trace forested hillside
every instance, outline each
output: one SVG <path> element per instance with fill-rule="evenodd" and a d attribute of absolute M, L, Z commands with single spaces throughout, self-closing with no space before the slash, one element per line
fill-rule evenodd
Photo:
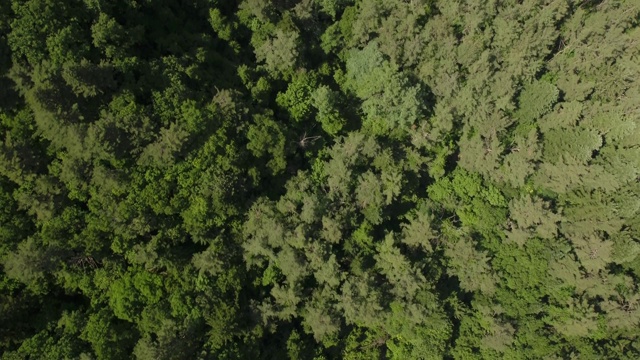
<path fill-rule="evenodd" d="M 631 0 L 1 0 L 0 11 L 0 351 L 3 359 L 317 359 L 639 359 L 640 351 L 640 1 Z"/>

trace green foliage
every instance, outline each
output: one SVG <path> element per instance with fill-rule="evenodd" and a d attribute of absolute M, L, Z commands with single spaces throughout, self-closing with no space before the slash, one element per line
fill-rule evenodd
<path fill-rule="evenodd" d="M 331 135 L 337 135 L 347 122 L 340 113 L 339 108 L 340 99 L 338 92 L 331 90 L 327 85 L 322 85 L 313 91 L 312 95 L 312 104 L 317 110 L 316 120 L 320 122 L 324 131 Z"/>
<path fill-rule="evenodd" d="M 509 206 L 510 210 L 510 218 L 514 221 L 509 224 L 510 229 L 507 233 L 509 239 L 523 246 L 529 238 L 536 236 L 548 239 L 552 239 L 557 236 L 558 224 L 562 219 L 562 217 L 550 210 L 550 204 L 537 198 L 533 198 L 528 195 L 526 195 L 521 198 L 512 200 Z"/>
<path fill-rule="evenodd" d="M 271 159 L 266 163 L 272 173 L 276 174 L 280 172 L 285 168 L 286 164 L 284 157 L 285 155 L 285 138 L 281 126 L 273 120 L 271 116 L 267 115 L 260 115 L 258 114 L 254 116 L 255 124 L 250 125 L 247 135 L 249 142 L 247 146 L 254 156 L 263 158 L 268 156 Z"/>
<path fill-rule="evenodd" d="M 474 243 L 470 240 L 462 238 L 448 245 L 444 253 L 450 258 L 448 266 L 450 272 L 458 278 L 461 288 L 470 292 L 478 291 L 485 294 L 492 295 L 496 290 L 496 280 L 489 263 L 490 258 L 486 252 L 475 249 Z"/>
<path fill-rule="evenodd" d="M 638 126 L 640 10 L 636 1 L 577 1 L 313 0 L 172 1 L 8 0 L 0 2 L 0 237 L 0 355 L 4 359 L 636 359 L 640 357 L 640 155 Z"/>
<path fill-rule="evenodd" d="M 42 292 L 46 291 L 48 274 L 56 268 L 58 257 L 55 249 L 43 245 L 38 238 L 30 237 L 19 244 L 16 250 L 6 254 L 3 263 L 4 270 L 9 278 L 17 280 L 28 286 L 33 292 Z"/>
<path fill-rule="evenodd" d="M 299 34 L 294 31 L 277 30 L 272 38 L 267 39 L 263 44 L 255 49 L 255 54 L 258 61 L 264 64 L 266 70 L 275 74 L 281 74 L 285 76 L 290 76 L 296 68 L 299 52 Z"/>
<path fill-rule="evenodd" d="M 592 159 L 594 151 L 598 150 L 602 145 L 602 138 L 594 131 L 579 129 L 574 129 L 570 131 L 565 130 L 551 131 L 545 135 L 543 158 L 550 163 L 555 163 L 564 158 L 567 162 L 572 162 L 585 163 Z"/>
<path fill-rule="evenodd" d="M 396 71 L 389 61 L 385 59 L 380 51 L 376 42 L 372 42 L 361 50 L 355 50 L 350 53 L 346 65 L 346 77 L 344 86 L 351 91 L 362 100 L 362 109 L 366 116 L 362 125 L 374 134 L 380 135 L 393 133 L 402 134 L 413 124 L 421 120 L 424 115 L 424 100 L 422 96 L 422 90 L 419 85 L 415 85 L 404 75 Z"/>
<path fill-rule="evenodd" d="M 131 329 L 126 322 L 121 322 L 114 318 L 113 314 L 107 309 L 101 309 L 88 317 L 85 328 L 80 337 L 91 344 L 93 351 L 97 359 L 109 359 L 126 356 L 132 349 L 136 336 L 136 332 Z"/>
<path fill-rule="evenodd" d="M 345 7 L 354 2 L 351 0 L 320 0 L 319 3 L 321 10 L 326 13 L 335 19 L 336 17 Z"/>
<path fill-rule="evenodd" d="M 552 110 L 553 106 L 557 102 L 559 94 L 559 90 L 552 84 L 543 80 L 539 80 L 525 86 L 522 91 L 518 99 L 519 109 L 515 115 L 524 123 L 535 121 L 545 114 Z"/>
<path fill-rule="evenodd" d="M 299 122 L 305 120 L 311 115 L 312 107 L 312 100 L 311 95 L 317 86 L 317 77 L 313 74 L 302 73 L 294 78 L 292 82 L 288 85 L 286 92 L 277 94 L 276 103 L 287 110 L 292 119 Z"/>

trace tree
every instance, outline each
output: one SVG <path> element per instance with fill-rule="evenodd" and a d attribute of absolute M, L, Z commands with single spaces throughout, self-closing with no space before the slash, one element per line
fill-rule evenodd
<path fill-rule="evenodd" d="M 536 236 L 548 239 L 552 239 L 557 236 L 558 224 L 563 218 L 552 211 L 549 203 L 545 202 L 538 198 L 533 198 L 530 196 L 526 195 L 519 199 L 513 199 L 510 204 L 510 217 L 513 221 L 507 225 L 509 230 L 507 233 L 508 239 L 522 245 L 531 237 Z"/>
<path fill-rule="evenodd" d="M 86 325 L 80 337 L 91 344 L 93 351 L 98 359 L 107 359 L 124 356 L 129 354 L 135 342 L 137 335 L 126 322 L 120 321 L 114 317 L 112 312 L 108 309 L 104 308 L 89 316 L 86 321 Z"/>
<path fill-rule="evenodd" d="M 6 359 L 337 359 L 525 359 L 636 359 L 640 357 L 640 197 L 639 67 L 640 9 L 635 1 L 287 0 L 199 1 L 16 0 L 0 2 L 0 203 L 0 351 Z"/>
<path fill-rule="evenodd" d="M 376 175 L 371 172 L 367 172 L 360 176 L 356 190 L 356 199 L 361 210 L 367 220 L 373 224 L 378 224 L 382 221 L 381 210 L 382 212 L 383 197 L 382 190 L 380 186 L 380 180 Z"/>
<path fill-rule="evenodd" d="M 465 290 L 471 292 L 478 291 L 492 296 L 496 289 L 496 279 L 489 262 L 490 259 L 486 252 L 476 250 L 472 241 L 464 238 L 460 238 L 453 243 L 448 244 L 445 250 L 445 253 L 449 259 L 448 271 L 453 275 L 458 277 L 461 287 Z"/>
<path fill-rule="evenodd" d="M 366 116 L 363 126 L 374 134 L 405 133 L 410 126 L 423 118 L 424 114 L 424 107 L 422 90 L 419 85 L 412 84 L 408 78 L 396 70 L 384 57 L 378 48 L 378 44 L 374 41 L 368 44 L 364 49 L 351 51 L 347 60 L 344 86 L 351 91 L 363 101 L 362 108 Z"/>
<path fill-rule="evenodd" d="M 262 115 L 258 114 L 254 116 L 255 124 L 251 125 L 247 133 L 248 142 L 247 147 L 256 158 L 264 157 L 269 153 L 271 159 L 267 162 L 267 166 L 273 174 L 279 173 L 286 167 L 285 150 L 286 139 L 281 125 L 273 120 L 272 115 L 268 114 Z"/>
<path fill-rule="evenodd" d="M 258 61 L 264 64 L 265 69 L 274 76 L 282 76 L 289 77 L 296 68 L 298 62 L 299 50 L 299 34 L 294 31 L 277 30 L 274 34 L 274 36 L 255 49 L 255 54 Z"/>
<path fill-rule="evenodd" d="M 33 291 L 37 293 L 47 292 L 48 280 L 53 272 L 59 264 L 60 258 L 60 254 L 58 250 L 54 248 L 45 246 L 40 239 L 34 237 L 30 237 L 18 244 L 17 249 L 7 255 L 3 262 L 4 270 L 8 277 L 19 281 L 26 285 Z"/>
<path fill-rule="evenodd" d="M 277 94 L 276 103 L 287 110 L 291 118 L 298 122 L 306 120 L 311 115 L 312 107 L 312 100 L 311 96 L 313 91 L 317 86 L 317 76 L 312 73 L 303 73 L 293 78 L 295 79 L 288 85 L 286 92 Z"/>
<path fill-rule="evenodd" d="M 347 122 L 340 113 L 339 108 L 340 99 L 338 92 L 331 90 L 327 85 L 320 85 L 311 95 L 312 104 L 317 110 L 316 120 L 321 124 L 324 131 L 331 135 L 337 135 Z"/>

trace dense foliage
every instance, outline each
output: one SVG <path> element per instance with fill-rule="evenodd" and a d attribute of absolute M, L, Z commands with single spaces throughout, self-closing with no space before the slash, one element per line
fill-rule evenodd
<path fill-rule="evenodd" d="M 8 359 L 640 359 L 640 8 L 635 0 L 5 0 L 0 2 L 0 351 Z"/>

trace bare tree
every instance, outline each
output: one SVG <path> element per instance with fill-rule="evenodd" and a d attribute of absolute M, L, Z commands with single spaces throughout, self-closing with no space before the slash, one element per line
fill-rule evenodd
<path fill-rule="evenodd" d="M 306 131 L 301 137 L 299 141 L 298 142 L 298 146 L 303 149 L 307 148 L 308 146 L 312 144 L 317 140 L 321 138 L 321 136 L 307 136 L 307 135 Z"/>

